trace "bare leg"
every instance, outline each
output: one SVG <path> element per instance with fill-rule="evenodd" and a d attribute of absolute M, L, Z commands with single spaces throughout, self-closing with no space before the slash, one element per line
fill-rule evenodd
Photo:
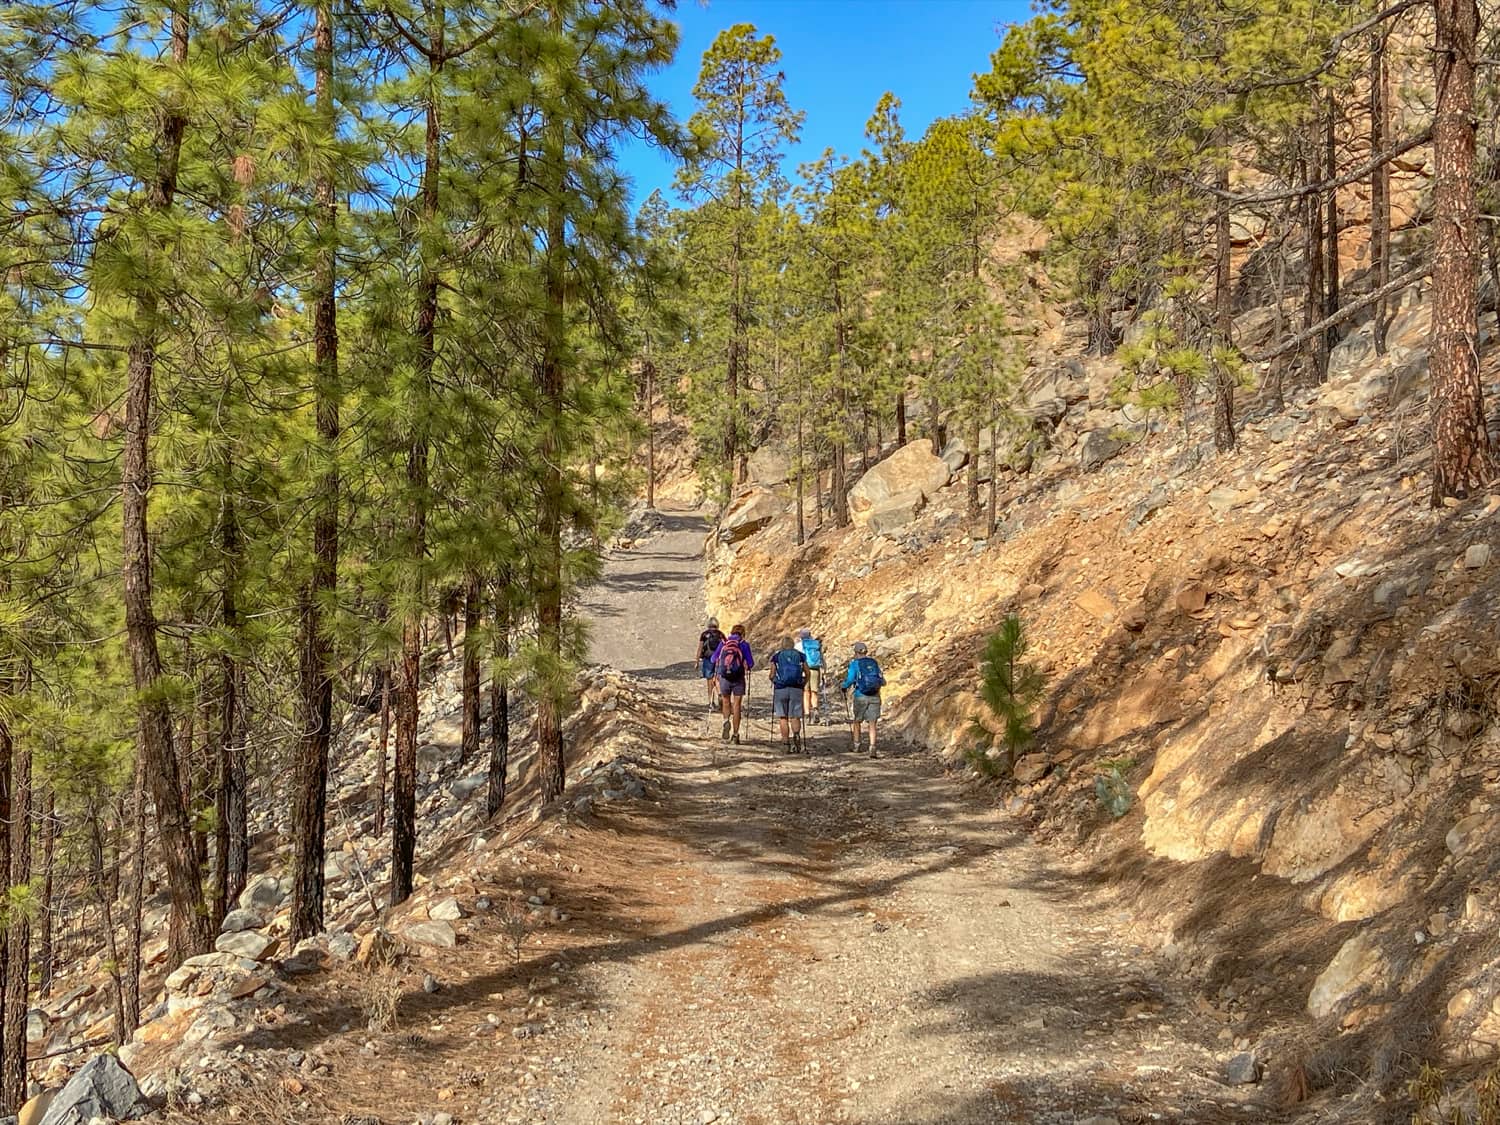
<path fill-rule="evenodd" d="M 869 739 L 870 755 L 872 758 L 877 756 L 876 743 L 877 720 L 869 720 Z"/>

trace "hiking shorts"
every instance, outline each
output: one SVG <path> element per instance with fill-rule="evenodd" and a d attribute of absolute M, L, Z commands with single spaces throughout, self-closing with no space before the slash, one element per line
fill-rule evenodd
<path fill-rule="evenodd" d="M 721 696 L 742 697 L 746 694 L 746 680 L 731 681 L 722 676 L 718 676 L 718 689 Z"/>
<path fill-rule="evenodd" d="M 707 680 L 715 678 L 715 674 L 713 661 L 708 658 L 700 658 L 700 675 L 702 679 Z"/>
<path fill-rule="evenodd" d="M 777 718 L 802 718 L 804 713 L 803 702 L 803 687 L 776 687 L 773 693 L 773 716 Z"/>
<path fill-rule="evenodd" d="M 852 696 L 851 708 L 853 721 L 858 722 L 874 722 L 879 719 L 881 711 L 881 701 L 879 696 L 867 696 L 854 692 Z"/>
<path fill-rule="evenodd" d="M 807 670 L 807 676 L 806 689 L 816 693 L 821 689 L 822 671 L 822 667 L 809 667 Z"/>

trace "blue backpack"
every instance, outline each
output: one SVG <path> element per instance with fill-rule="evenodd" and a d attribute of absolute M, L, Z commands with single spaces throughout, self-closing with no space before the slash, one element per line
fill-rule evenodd
<path fill-rule="evenodd" d="M 876 661 L 869 657 L 857 657 L 854 662 L 854 673 L 853 688 L 857 694 L 868 697 L 877 696 L 886 682 Z"/>
<path fill-rule="evenodd" d="M 773 685 L 778 688 L 799 688 L 805 686 L 807 662 L 802 655 L 793 649 L 782 649 L 773 656 Z"/>
<path fill-rule="evenodd" d="M 823 664 L 821 648 L 821 641 L 817 638 L 805 638 L 802 642 L 802 649 L 809 667 L 816 669 L 821 668 Z"/>

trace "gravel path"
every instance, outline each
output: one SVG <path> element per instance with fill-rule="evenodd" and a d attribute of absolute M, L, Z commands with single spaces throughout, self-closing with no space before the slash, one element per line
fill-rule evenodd
<path fill-rule="evenodd" d="M 577 980 L 598 1016 L 551 1036 L 544 1051 L 560 1064 L 539 1069 L 537 1086 L 486 1120 L 673 1125 L 852 1122 L 897 1123 L 1227 1121 L 1271 1118 L 1246 1092 L 1220 1084 L 1224 1047 L 1199 1011 L 1181 1000 L 1144 954 L 1112 937 L 1118 923 L 1005 818 L 916 751 L 899 749 L 875 762 L 848 754 L 843 728 L 815 727 L 809 756 L 788 759 L 772 743 L 763 677 L 756 677 L 746 746 L 723 746 L 689 661 L 702 616 L 701 547 L 708 525 L 695 515 L 675 513 L 660 534 L 629 552 L 616 552 L 587 603 L 594 657 L 634 674 L 659 700 L 661 731 L 656 785 L 665 796 L 612 828 L 639 877 L 615 892 L 628 898 L 637 937 L 577 966 Z"/>

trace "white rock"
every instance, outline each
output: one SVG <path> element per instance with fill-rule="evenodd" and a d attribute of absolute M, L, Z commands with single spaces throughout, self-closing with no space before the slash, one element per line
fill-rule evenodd
<path fill-rule="evenodd" d="M 261 960 L 276 943 L 275 939 L 253 930 L 246 930 L 220 935 L 215 946 L 216 950 L 229 953 L 256 961 Z"/>
<path fill-rule="evenodd" d="M 429 918 L 433 920 L 451 922 L 464 918 L 465 914 L 456 898 L 449 897 L 433 905 L 428 911 Z"/>
<path fill-rule="evenodd" d="M 264 911 L 272 910 L 280 905 L 285 896 L 279 880 L 274 876 L 267 874 L 255 877 L 248 883 L 238 898 L 238 904 L 241 909 Z"/>

